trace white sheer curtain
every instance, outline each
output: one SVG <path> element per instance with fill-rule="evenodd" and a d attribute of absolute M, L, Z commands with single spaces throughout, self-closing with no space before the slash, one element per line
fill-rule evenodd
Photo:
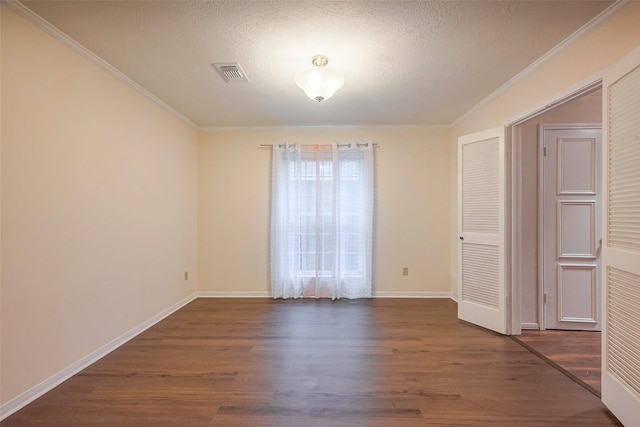
<path fill-rule="evenodd" d="M 362 298 L 371 296 L 372 280 L 372 250 L 374 185 L 373 168 L 373 143 L 360 143 L 304 146 L 287 144 L 274 144 L 272 166 L 271 241 L 271 263 L 270 268 L 272 296 L 276 298 L 320 297 L 341 298 Z"/>

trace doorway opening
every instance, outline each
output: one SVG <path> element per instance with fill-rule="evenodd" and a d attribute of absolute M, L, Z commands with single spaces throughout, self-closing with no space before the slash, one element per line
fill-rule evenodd
<path fill-rule="evenodd" d="M 563 129 L 557 124 L 570 124 L 569 128 L 587 124 L 594 129 L 602 124 L 602 84 L 597 81 L 510 124 L 507 129 L 512 141 L 512 241 L 513 331 L 519 341 L 592 391 L 599 393 L 600 363 L 600 334 L 597 330 L 601 307 L 600 300 L 599 269 L 595 260 L 599 254 L 599 229 L 601 210 L 591 198 L 596 188 L 576 188 L 568 192 L 566 200 L 562 199 L 563 189 L 553 184 L 551 192 L 561 196 L 546 201 L 546 214 L 544 208 L 544 130 Z M 551 134 L 547 136 L 555 141 L 567 137 L 565 156 L 574 148 L 586 155 L 596 149 L 595 145 L 587 149 L 586 139 L 574 138 L 569 134 Z M 585 179 L 598 185 L 602 179 L 595 172 L 601 165 L 596 162 L 597 167 L 588 178 L 583 167 L 575 168 L 579 181 Z M 575 166 L 575 149 L 573 154 L 565 157 L 565 164 Z M 578 230 L 576 224 L 590 224 L 594 230 Z M 583 329 L 591 332 L 571 332 L 569 338 L 563 329 Z M 552 169 L 554 173 L 563 173 L 555 158 Z M 579 305 L 576 301 L 581 292 L 590 292 Z M 546 150 L 553 149 L 556 157 L 559 149 L 556 144 Z M 562 252 L 562 239 L 566 249 L 570 247 L 569 254 Z M 577 215 L 571 219 L 563 216 L 563 212 Z M 558 346 L 560 342 L 572 343 L 569 347 Z M 545 214 L 547 218 L 547 233 L 545 238 Z"/>
<path fill-rule="evenodd" d="M 601 331 L 600 299 L 601 291 L 600 277 L 601 269 L 601 192 L 602 124 L 569 123 L 565 124 L 538 124 L 538 273 L 538 292 L 541 308 L 538 314 L 539 329 Z M 588 107 L 577 115 L 589 115 L 590 110 L 597 110 L 597 105 L 590 105 L 588 98 L 580 98 Z M 564 117 L 571 103 L 567 103 L 559 114 L 554 109 L 545 116 Z"/>

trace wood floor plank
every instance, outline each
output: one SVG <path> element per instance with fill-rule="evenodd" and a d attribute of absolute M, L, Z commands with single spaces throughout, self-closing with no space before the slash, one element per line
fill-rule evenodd
<path fill-rule="evenodd" d="M 620 425 L 596 397 L 513 340 L 458 320 L 456 303 L 446 299 L 297 300 L 248 299 L 197 299 L 2 422 L 2 426 L 232 426 L 463 426 Z"/>
<path fill-rule="evenodd" d="M 599 397 L 601 392 L 601 333 L 596 331 L 530 330 L 524 330 L 520 336 L 514 337 L 518 341 L 559 369 L 564 371 L 572 378 L 581 383 Z"/>

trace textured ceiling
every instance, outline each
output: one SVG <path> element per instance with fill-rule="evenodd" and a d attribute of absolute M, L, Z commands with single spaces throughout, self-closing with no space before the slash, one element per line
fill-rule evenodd
<path fill-rule="evenodd" d="M 22 1 L 23 4 L 199 126 L 211 127 L 309 125 L 426 125 L 449 124 L 609 6 L 612 1 L 584 1 Z M 294 82 L 296 73 L 311 67 L 311 59 L 316 53 L 329 56 L 329 65 L 345 74 L 345 86 L 329 100 L 319 104 L 307 98 Z M 219 62 L 239 62 L 250 79 L 249 83 L 226 84 L 211 64 Z"/>

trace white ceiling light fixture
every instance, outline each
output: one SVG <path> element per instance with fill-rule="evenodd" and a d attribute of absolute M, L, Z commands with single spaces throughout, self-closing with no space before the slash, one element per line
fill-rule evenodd
<path fill-rule="evenodd" d="M 298 73 L 295 79 L 296 83 L 307 95 L 310 99 L 320 102 L 329 99 L 333 94 L 343 86 L 344 82 L 344 78 L 341 73 L 333 69 L 325 68 L 328 63 L 328 58 L 323 55 L 317 55 L 312 58 L 312 63 L 316 68 Z"/>

